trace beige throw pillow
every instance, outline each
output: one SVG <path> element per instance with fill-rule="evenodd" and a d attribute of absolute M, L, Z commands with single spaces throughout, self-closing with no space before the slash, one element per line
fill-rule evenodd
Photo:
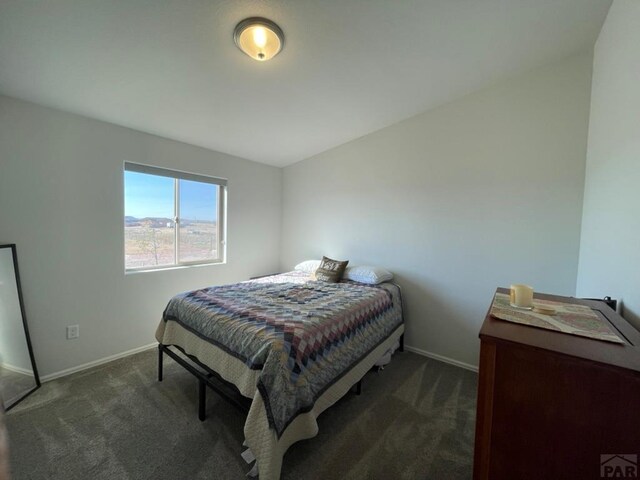
<path fill-rule="evenodd" d="M 339 282 L 343 275 L 349 261 L 339 261 L 324 257 L 323 257 L 320 265 L 315 272 L 315 279 L 321 281 L 331 283 L 335 283 Z"/>

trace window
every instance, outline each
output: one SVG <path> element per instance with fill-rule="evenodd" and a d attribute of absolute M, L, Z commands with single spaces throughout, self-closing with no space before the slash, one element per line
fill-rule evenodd
<path fill-rule="evenodd" d="M 224 261 L 225 245 L 224 217 L 226 193 L 226 180 L 130 163 L 125 163 L 124 182 L 125 210 L 124 214 L 125 270 L 144 270 L 183 265 L 219 263 Z"/>

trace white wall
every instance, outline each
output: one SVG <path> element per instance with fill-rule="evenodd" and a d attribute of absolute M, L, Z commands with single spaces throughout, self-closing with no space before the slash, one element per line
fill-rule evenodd
<path fill-rule="evenodd" d="M 397 274 L 408 303 L 408 345 L 471 364 L 477 364 L 477 333 L 495 287 L 518 281 L 531 283 L 539 291 L 575 295 L 586 147 L 591 67 L 591 55 L 582 55 L 505 81 L 282 170 L 222 154 L 0 96 L 0 243 L 17 243 L 28 319 L 42 376 L 153 342 L 153 333 L 167 300 L 178 291 L 239 280 L 293 266 L 299 260 L 325 255 L 387 266 Z M 229 178 L 228 263 L 220 265 L 126 275 L 123 268 L 122 195 L 122 162 L 126 160 Z M 596 187 L 594 172 L 612 174 L 596 165 L 598 106 L 593 108 L 579 289 L 579 295 L 613 295 L 624 298 L 631 312 L 634 307 L 629 292 L 592 283 L 602 274 L 597 246 L 608 236 L 596 229 L 601 214 L 595 207 L 611 194 Z M 608 79 L 603 66 L 593 88 L 595 104 Z M 80 324 L 80 339 L 65 340 L 65 327 Z M 603 63 L 604 31 L 599 42 L 596 67 Z M 631 187 L 622 201 L 632 205 Z M 627 173 L 609 183 L 620 185 Z"/>
<path fill-rule="evenodd" d="M 579 295 L 601 297 L 608 294 L 623 301 L 622 314 L 640 329 L 640 50 L 640 2 L 636 0 L 615 0 L 595 46 L 591 106 L 581 244 L 577 291 Z"/>
<path fill-rule="evenodd" d="M 575 294 L 589 109 L 591 55 L 585 54 L 511 79 L 286 168 L 283 179 L 282 269 L 288 269 L 299 261 L 324 255 L 357 263 L 381 264 L 394 272 L 405 293 L 408 308 L 407 342 L 410 346 L 471 364 L 477 364 L 479 347 L 478 332 L 496 287 L 526 281 L 540 291 L 571 295 Z"/>
<path fill-rule="evenodd" d="M 0 96 L 0 243 L 16 243 L 25 303 L 36 359 L 42 376 L 154 342 L 154 332 L 168 299 L 176 293 L 203 286 L 244 280 L 253 275 L 277 271 L 281 228 L 281 170 L 242 159 Z M 123 161 L 129 161 L 228 178 L 228 247 L 227 264 L 125 275 L 123 261 Z M 66 325 L 80 324 L 80 339 L 66 341 Z"/>

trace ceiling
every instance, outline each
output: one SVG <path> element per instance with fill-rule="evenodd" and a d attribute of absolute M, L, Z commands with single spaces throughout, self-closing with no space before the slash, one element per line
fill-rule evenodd
<path fill-rule="evenodd" d="M 288 165 L 399 121 L 477 89 L 503 77 L 586 50 L 594 44 L 611 2 L 601 0 L 86 0 L 0 0 L 0 93 L 276 166 Z M 280 25 L 286 36 L 285 49 L 271 61 L 260 64 L 240 52 L 232 41 L 233 28 L 240 20 L 250 16 L 266 16 Z"/>

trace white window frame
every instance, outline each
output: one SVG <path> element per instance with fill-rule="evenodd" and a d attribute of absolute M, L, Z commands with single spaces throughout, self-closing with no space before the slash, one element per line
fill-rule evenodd
<path fill-rule="evenodd" d="M 174 180 L 174 253 L 175 263 L 155 266 L 126 267 L 126 244 L 125 247 L 125 273 L 171 269 L 180 267 L 215 264 L 221 264 L 226 262 L 226 214 L 227 192 L 227 180 L 220 178 L 196 174 L 147 165 L 124 162 L 124 172 L 134 172 L 170 178 Z M 217 246 L 218 258 L 209 260 L 180 261 L 180 184 L 179 180 L 185 180 L 216 185 L 219 187 L 217 200 L 218 208 L 216 224 L 217 232 Z M 123 230 L 123 239 L 125 232 Z"/>

